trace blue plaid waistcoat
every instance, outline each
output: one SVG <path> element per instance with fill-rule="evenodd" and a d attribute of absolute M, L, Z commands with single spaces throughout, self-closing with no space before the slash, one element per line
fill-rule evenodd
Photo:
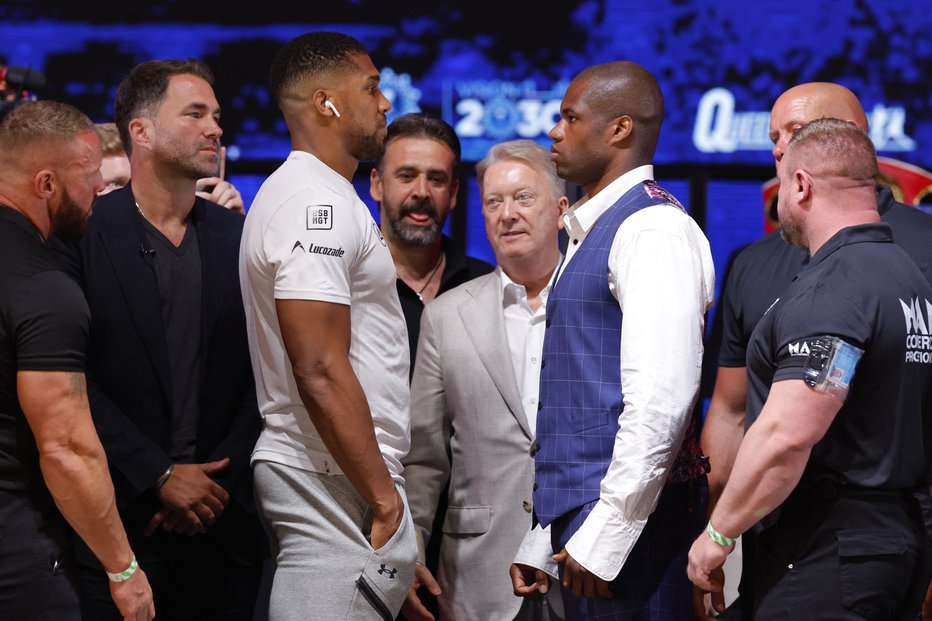
<path fill-rule="evenodd" d="M 609 254 L 618 228 L 626 218 L 640 210 L 657 204 L 678 203 L 675 198 L 651 180 L 639 184 L 627 192 L 599 218 L 570 262 L 565 265 L 547 300 L 547 320 L 541 367 L 535 451 L 534 513 L 543 527 L 574 509 L 599 498 L 600 486 L 612 457 L 619 415 L 624 407 L 620 373 L 620 341 L 623 316 L 617 300 L 609 289 L 607 269 Z M 669 480 L 686 480 L 704 472 L 701 455 L 690 428 Z"/>

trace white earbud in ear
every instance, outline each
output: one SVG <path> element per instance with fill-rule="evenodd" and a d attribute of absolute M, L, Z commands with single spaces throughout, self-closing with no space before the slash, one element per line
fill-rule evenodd
<path fill-rule="evenodd" d="M 333 102 L 328 99 L 327 101 L 326 99 L 324 105 L 332 110 L 337 119 L 341 117 L 341 116 L 337 109 L 333 103 Z"/>

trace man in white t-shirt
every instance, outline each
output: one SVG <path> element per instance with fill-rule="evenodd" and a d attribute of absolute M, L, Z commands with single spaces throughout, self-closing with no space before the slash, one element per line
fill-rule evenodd
<path fill-rule="evenodd" d="M 386 134 L 386 113 L 391 106 L 379 89 L 379 75 L 362 45 L 351 37 L 330 31 L 305 34 L 288 42 L 276 56 L 270 72 L 270 86 L 289 128 L 294 149 L 287 160 L 262 186 L 248 214 L 241 247 L 240 271 L 263 430 L 253 454 L 256 494 L 277 556 L 270 615 L 276 620 L 305 619 L 311 610 L 318 619 L 391 619 L 398 612 L 411 583 L 417 554 L 411 518 L 405 504 L 400 461 L 409 448 L 408 350 L 406 328 L 395 285 L 396 272 L 384 238 L 350 182 L 360 159 L 375 159 Z"/>

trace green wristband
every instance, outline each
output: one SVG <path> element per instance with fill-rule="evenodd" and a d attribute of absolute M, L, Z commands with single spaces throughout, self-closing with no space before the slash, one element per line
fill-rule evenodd
<path fill-rule="evenodd" d="M 730 538 L 723 535 L 714 528 L 710 520 L 707 526 L 707 532 L 710 538 L 716 543 L 726 547 L 730 547 L 736 543 L 737 538 Z"/>
<path fill-rule="evenodd" d="M 106 572 L 110 581 L 118 583 L 126 581 L 132 577 L 138 568 L 138 563 L 136 557 L 134 555 L 131 563 L 128 568 L 118 573 L 114 573 Z"/>

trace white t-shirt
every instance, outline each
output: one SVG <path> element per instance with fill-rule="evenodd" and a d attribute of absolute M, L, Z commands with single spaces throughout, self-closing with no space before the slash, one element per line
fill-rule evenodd
<path fill-rule="evenodd" d="M 409 353 L 406 326 L 396 290 L 397 274 L 389 251 L 377 225 L 350 182 L 309 153 L 296 151 L 264 182 L 248 213 L 241 242 L 240 273 L 250 349 L 263 428 L 251 460 L 269 461 L 309 471 L 337 474 L 341 473 L 313 425 L 301 399 L 283 343 L 274 300 L 291 299 L 322 301 L 351 306 L 352 333 L 348 357 L 365 393 L 371 412 L 375 433 L 391 475 L 401 483 L 401 461 L 410 445 Z"/>

